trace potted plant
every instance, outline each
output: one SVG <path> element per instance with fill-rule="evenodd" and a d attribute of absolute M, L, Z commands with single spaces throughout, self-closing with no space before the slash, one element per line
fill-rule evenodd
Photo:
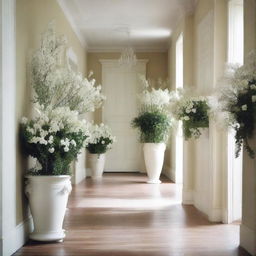
<path fill-rule="evenodd" d="M 230 65 L 228 70 L 225 73 L 221 81 L 223 85 L 218 91 L 216 95 L 218 106 L 212 106 L 220 119 L 221 122 L 234 129 L 235 133 L 236 157 L 238 157 L 243 147 L 248 154 L 250 158 L 255 158 L 256 152 L 255 147 L 250 144 L 250 140 L 255 134 L 256 106 L 256 78 L 255 74 L 256 66 L 256 51 L 251 51 L 246 58 L 245 64 L 241 66 L 234 65 Z"/>
<path fill-rule="evenodd" d="M 38 163 L 36 167 L 30 170 L 27 175 L 26 194 L 29 198 L 29 202 L 34 224 L 34 230 L 30 237 L 32 240 L 49 241 L 62 240 L 65 236 L 62 226 L 67 204 L 68 196 L 71 191 L 70 173 L 70 164 L 77 156 L 84 144 L 85 140 L 88 136 L 88 131 L 84 121 L 78 120 L 78 113 L 70 110 L 67 106 L 53 109 L 48 108 L 44 110 L 41 108 L 37 117 L 29 121 L 24 117 L 21 125 L 21 135 L 23 148 L 27 154 L 37 159 Z"/>
<path fill-rule="evenodd" d="M 45 241 L 51 241 L 62 240 L 65 236 L 62 226 L 67 204 L 68 196 L 71 190 L 70 176 L 71 174 L 70 165 L 73 160 L 75 160 L 81 149 L 86 146 L 86 138 L 89 137 L 87 124 L 85 120 L 80 120 L 80 114 L 93 111 L 102 104 L 104 97 L 100 92 L 101 86 L 94 86 L 96 80 L 92 79 L 82 78 L 81 74 L 73 71 L 67 66 L 67 62 L 63 60 L 67 46 L 67 42 L 63 36 L 57 36 L 55 30 L 54 22 L 49 24 L 47 30 L 43 33 L 40 48 L 33 54 L 31 62 L 31 80 L 34 93 L 35 115 L 29 122 L 27 118 L 23 118 L 21 126 L 21 137 L 23 148 L 28 155 L 36 158 L 37 164 L 35 168 L 31 169 L 26 177 L 27 181 L 25 192 L 28 197 L 34 224 L 34 231 L 29 237 L 34 240 Z"/>
<path fill-rule="evenodd" d="M 143 91 L 139 96 L 141 107 L 139 115 L 133 119 L 132 123 L 132 127 L 139 129 L 140 133 L 140 142 L 144 144 L 143 147 L 144 157 L 148 178 L 148 183 L 162 183 L 159 179 L 162 170 L 164 159 L 164 154 L 166 147 L 166 141 L 168 140 L 170 127 L 171 127 L 171 119 L 167 111 L 167 107 L 170 103 L 171 95 L 168 89 L 159 89 L 149 88 L 150 86 L 149 82 L 145 78 L 141 78 L 145 87 Z"/>
<path fill-rule="evenodd" d="M 111 132 L 108 126 L 104 125 L 105 124 L 95 125 L 91 124 L 89 131 L 90 135 L 88 139 L 88 143 L 86 147 L 89 153 L 89 161 L 91 169 L 91 175 L 92 179 L 98 179 L 102 177 L 104 169 L 105 161 L 105 153 L 110 149 L 112 145 L 115 141 L 115 137 L 111 135 Z"/>
<path fill-rule="evenodd" d="M 183 134 L 186 140 L 191 138 L 198 139 L 201 135 L 201 130 L 209 127 L 209 115 L 208 113 L 210 109 L 207 98 L 202 96 L 199 97 L 187 95 L 186 96 L 184 92 L 180 92 L 174 104 L 173 113 L 177 120 L 182 121 L 183 125 Z"/>

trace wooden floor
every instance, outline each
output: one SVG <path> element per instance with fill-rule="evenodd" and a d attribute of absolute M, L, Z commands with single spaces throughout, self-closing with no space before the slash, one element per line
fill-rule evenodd
<path fill-rule="evenodd" d="M 138 174 L 105 174 L 102 182 L 93 182 L 90 178 L 73 188 L 69 201 L 67 214 L 65 220 L 66 238 L 63 243 L 55 243 L 47 244 L 30 242 L 13 255 L 54 256 L 74 255 L 87 256 L 211 256 L 247 256 L 248 254 L 238 248 L 239 240 L 239 225 L 212 224 L 198 211 L 192 206 L 184 206 L 180 204 L 181 188 L 165 179 L 161 185 L 145 184 L 146 176 Z"/>

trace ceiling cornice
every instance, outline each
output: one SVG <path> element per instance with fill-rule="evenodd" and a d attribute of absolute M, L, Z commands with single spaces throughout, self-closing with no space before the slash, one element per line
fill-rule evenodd
<path fill-rule="evenodd" d="M 124 48 L 125 47 L 115 48 L 99 48 L 101 47 L 93 48 L 89 48 L 91 47 L 87 48 L 87 52 L 101 52 L 105 53 L 104 52 L 108 53 L 108 52 L 112 53 L 116 53 L 116 52 L 120 53 Z M 134 51 L 137 52 L 166 52 L 169 50 L 166 48 L 135 48 L 133 46 Z"/>
<path fill-rule="evenodd" d="M 58 3 L 62 10 L 70 25 L 74 32 L 78 38 L 81 44 L 86 50 L 88 49 L 86 40 L 85 39 L 77 25 L 75 23 L 71 14 L 70 13 L 68 8 L 64 0 L 57 0 Z"/>

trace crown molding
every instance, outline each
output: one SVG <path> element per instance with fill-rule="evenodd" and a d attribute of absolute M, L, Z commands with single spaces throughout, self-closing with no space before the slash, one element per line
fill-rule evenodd
<path fill-rule="evenodd" d="M 82 46 L 87 50 L 87 43 L 85 38 L 78 27 L 74 21 L 74 20 L 71 14 L 70 13 L 68 8 L 64 0 L 57 0 L 57 2 L 62 10 L 70 25 L 72 29 L 78 38 Z"/>
<path fill-rule="evenodd" d="M 102 64 L 110 64 L 117 63 L 120 61 L 117 59 L 99 59 L 99 62 Z M 147 64 L 149 61 L 148 59 L 137 59 L 138 64 L 139 63 L 143 63 Z"/>
<path fill-rule="evenodd" d="M 92 53 L 110 53 L 120 53 L 124 48 L 125 47 L 109 48 L 99 48 L 101 47 L 92 48 L 88 47 L 90 48 L 87 48 L 87 52 Z M 137 48 L 133 48 L 135 52 L 135 53 L 144 52 L 162 52 L 160 53 L 168 52 L 168 49 L 166 48 Z"/>

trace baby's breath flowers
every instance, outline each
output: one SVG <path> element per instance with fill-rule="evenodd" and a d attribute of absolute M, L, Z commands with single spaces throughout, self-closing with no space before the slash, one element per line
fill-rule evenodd
<path fill-rule="evenodd" d="M 55 23 L 53 22 L 48 25 L 48 29 L 43 33 L 40 48 L 32 55 L 31 68 L 32 87 L 34 88 L 36 94 L 34 100 L 45 107 L 51 106 L 52 108 L 63 107 L 68 107 L 72 110 L 78 111 L 80 113 L 93 112 L 95 109 L 100 107 L 105 98 L 101 93 L 101 86 L 95 86 L 95 79 L 91 79 L 92 72 L 88 78 L 83 78 L 81 74 L 74 71 L 69 68 L 65 61 L 62 60 L 67 47 L 67 41 L 64 36 L 60 36 L 56 35 L 55 27 Z"/>
<path fill-rule="evenodd" d="M 88 151 L 92 154 L 102 154 L 106 152 L 107 150 L 111 149 L 112 145 L 116 140 L 116 137 L 113 136 L 109 127 L 108 126 L 101 123 L 100 125 L 94 124 L 90 124 L 89 127 L 89 131 L 90 135 L 87 141 L 88 143 L 86 147 Z"/>
<path fill-rule="evenodd" d="M 255 157 L 255 150 L 249 144 L 249 140 L 253 135 L 255 127 L 256 107 L 256 52 L 251 52 L 247 58 L 245 65 L 241 66 L 230 66 L 222 80 L 222 86 L 217 95 L 218 102 L 217 113 L 225 113 L 226 121 L 229 127 L 233 127 L 235 131 L 236 149 L 237 158 L 241 150 L 243 144 L 251 159 Z"/>
<path fill-rule="evenodd" d="M 168 83 L 158 79 L 158 84 L 156 85 L 158 89 L 152 88 L 149 81 L 143 76 L 140 77 L 143 87 L 143 91 L 138 96 L 138 98 L 140 105 L 139 115 L 132 120 L 132 127 L 139 129 L 140 133 L 140 141 L 143 143 L 162 143 L 167 141 L 169 137 L 169 132 L 172 124 L 172 120 L 168 110 L 169 105 L 172 98 L 172 95 L 168 89 L 163 89 L 160 87 L 166 87 Z"/>
<path fill-rule="evenodd" d="M 89 136 L 89 130 L 87 122 L 84 120 L 79 120 L 77 111 L 72 111 L 67 107 L 61 107 L 53 109 L 49 107 L 45 109 L 41 106 L 37 106 L 38 116 L 30 121 L 26 118 L 22 118 L 21 131 L 22 141 L 24 148 L 29 155 L 36 158 L 42 167 L 40 170 L 36 170 L 33 174 L 44 175 L 65 175 L 70 174 L 70 164 L 77 156 L 81 149 L 86 144 L 86 140 Z"/>
<path fill-rule="evenodd" d="M 199 97 L 187 95 L 183 92 L 179 92 L 176 97 L 176 101 L 172 105 L 172 112 L 177 120 L 181 120 L 183 123 L 183 133 L 186 140 L 191 138 L 195 138 L 195 139 L 200 137 L 201 133 L 200 129 L 209 127 L 209 119 L 208 114 L 209 108 L 208 101 L 206 97 Z"/>

